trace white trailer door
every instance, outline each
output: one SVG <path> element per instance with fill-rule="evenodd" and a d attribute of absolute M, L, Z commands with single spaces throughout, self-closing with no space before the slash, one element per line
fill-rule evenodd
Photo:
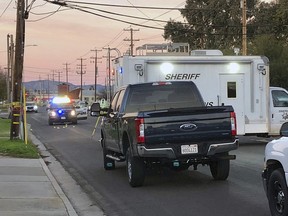
<path fill-rule="evenodd" d="M 245 124 L 244 111 L 245 107 L 244 94 L 244 75 L 242 74 L 220 74 L 219 78 L 220 80 L 219 84 L 220 84 L 219 88 L 220 90 L 219 101 L 219 105 L 223 104 L 226 105 L 232 105 L 236 114 L 237 130 L 237 134 L 245 134 Z"/>

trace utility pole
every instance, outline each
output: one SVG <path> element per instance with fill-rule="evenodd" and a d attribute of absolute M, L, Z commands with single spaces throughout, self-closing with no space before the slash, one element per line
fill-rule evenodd
<path fill-rule="evenodd" d="M 52 92 L 53 96 L 55 92 L 55 77 L 56 71 L 54 70 L 52 70 Z"/>
<path fill-rule="evenodd" d="M 115 58 L 115 56 L 111 56 L 111 51 L 114 50 L 118 53 L 118 57 L 120 57 L 121 53 L 120 52 L 117 48 L 110 48 L 108 45 L 108 48 L 104 48 L 102 49 L 107 49 L 108 51 L 108 52 L 107 56 L 103 56 L 106 57 L 108 60 L 108 80 L 109 90 L 109 94 L 107 94 L 107 99 L 110 103 L 112 98 L 112 93 L 111 78 L 111 59 L 112 57 Z"/>
<path fill-rule="evenodd" d="M 89 57 L 94 60 L 95 66 L 95 75 L 94 90 L 94 101 L 96 101 L 97 95 L 97 83 L 98 69 L 97 62 L 98 64 L 98 59 L 102 59 L 97 57 L 98 52 L 102 51 L 103 50 L 98 50 L 95 48 L 94 50 L 90 50 L 95 52 L 95 57 Z"/>
<path fill-rule="evenodd" d="M 12 113 L 11 117 L 11 121 L 10 140 L 14 139 L 19 138 L 20 131 L 21 113 L 21 101 L 22 81 L 23 69 L 24 51 L 24 47 L 25 37 L 24 39 L 25 31 L 25 17 L 27 20 L 28 16 L 28 15 L 25 11 L 25 0 L 18 0 L 17 5 L 17 9 L 16 38 L 15 61 L 15 65 L 13 73 L 13 78 L 12 87 L 13 91 L 12 100 L 12 105 L 11 109 Z"/>
<path fill-rule="evenodd" d="M 246 22 L 247 18 L 246 17 L 247 5 L 246 0 L 242 0 L 242 55 L 247 55 L 247 33 Z"/>
<path fill-rule="evenodd" d="M 10 47 L 8 48 L 9 56 L 9 62 L 8 67 L 10 70 L 10 75 L 8 76 L 9 90 L 9 103 L 12 103 L 13 91 L 13 86 L 12 86 L 14 82 L 13 80 L 14 80 L 13 76 L 14 68 L 14 61 L 15 51 L 14 46 L 13 35 L 10 35 Z"/>
<path fill-rule="evenodd" d="M 61 79 L 60 81 L 60 74 L 63 72 L 59 71 L 56 71 L 57 74 L 58 72 L 58 83 L 57 87 L 58 85 L 57 92 L 58 96 L 59 94 L 59 87 Z"/>
<path fill-rule="evenodd" d="M 139 39 L 133 39 L 133 32 L 135 31 L 139 31 L 139 29 L 135 29 L 129 28 L 131 29 L 124 29 L 124 31 L 130 31 L 130 39 L 124 39 L 124 41 L 130 41 L 130 55 L 133 56 L 134 45 L 133 42 L 135 41 L 139 41 Z"/>
<path fill-rule="evenodd" d="M 10 104 L 10 76 L 11 66 L 10 68 L 11 64 L 10 65 L 11 58 L 10 60 L 11 55 L 10 44 L 11 46 L 10 40 L 10 36 L 11 35 L 7 34 L 7 100 Z"/>
<path fill-rule="evenodd" d="M 58 73 L 58 86 L 60 83 L 61 79 L 60 78 L 60 74 L 63 72 L 60 71 L 55 72 Z"/>
<path fill-rule="evenodd" d="M 66 62 L 64 65 L 65 65 L 66 77 L 66 81 L 67 89 L 66 93 L 68 96 L 69 91 L 68 78 L 68 72 L 69 70 L 68 65 L 71 65 Z"/>
<path fill-rule="evenodd" d="M 40 91 L 39 98 L 42 99 L 43 98 L 42 95 L 42 82 L 41 75 L 39 75 L 39 83 L 40 87 L 39 85 Z"/>
<path fill-rule="evenodd" d="M 108 45 L 108 48 L 104 48 L 102 49 L 107 49 L 107 56 L 102 56 L 105 57 L 106 57 L 108 62 L 108 80 L 107 84 L 108 84 L 109 93 L 107 93 L 107 101 L 110 102 L 111 102 L 112 93 L 111 80 L 111 56 L 110 51 L 111 53 L 111 49 Z"/>
<path fill-rule="evenodd" d="M 48 102 L 49 104 L 50 96 L 50 88 L 49 84 L 50 80 L 50 76 L 48 73 L 48 85 L 47 83 L 48 88 L 47 92 L 48 96 Z"/>
<path fill-rule="evenodd" d="M 68 65 L 71 65 L 66 62 L 64 65 L 65 65 L 66 77 L 66 83 L 68 86 L 68 72 L 69 70 Z"/>
<path fill-rule="evenodd" d="M 86 71 L 83 71 L 83 67 L 86 65 L 83 65 L 83 60 L 87 60 L 86 59 L 80 58 L 81 59 L 77 59 L 81 61 L 80 68 L 80 72 L 76 72 L 78 75 L 79 73 L 81 77 L 81 81 L 80 94 L 80 99 L 82 102 L 82 88 L 83 78 L 83 74 L 86 74 Z"/>

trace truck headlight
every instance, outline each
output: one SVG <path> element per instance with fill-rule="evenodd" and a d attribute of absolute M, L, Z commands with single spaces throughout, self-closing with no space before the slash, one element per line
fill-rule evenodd
<path fill-rule="evenodd" d="M 53 117 L 55 117 L 57 115 L 55 111 L 51 111 L 50 115 Z"/>
<path fill-rule="evenodd" d="M 70 116 L 76 116 L 76 114 L 75 110 L 72 110 L 70 114 L 72 115 Z"/>

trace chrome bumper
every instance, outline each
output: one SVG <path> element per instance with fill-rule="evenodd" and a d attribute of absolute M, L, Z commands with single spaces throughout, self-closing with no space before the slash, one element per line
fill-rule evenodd
<path fill-rule="evenodd" d="M 176 155 L 173 149 L 174 148 L 158 148 L 148 149 L 144 146 L 137 146 L 137 151 L 140 157 L 158 157 L 173 158 L 171 159 L 176 158 Z M 229 152 L 229 151 L 237 149 L 239 145 L 238 142 L 239 141 L 237 138 L 234 142 L 230 143 L 211 144 L 208 150 L 207 156 L 212 156 L 218 153 Z"/>
<path fill-rule="evenodd" d="M 227 152 L 232 150 L 236 150 L 239 146 L 239 140 L 237 139 L 232 143 L 227 143 L 215 144 L 211 144 L 208 150 L 208 154 L 206 155 L 213 155 L 218 153 Z"/>

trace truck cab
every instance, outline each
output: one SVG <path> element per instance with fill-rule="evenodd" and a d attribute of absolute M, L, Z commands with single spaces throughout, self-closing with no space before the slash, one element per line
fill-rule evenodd
<path fill-rule="evenodd" d="M 273 135 L 278 135 L 279 133 L 279 129 L 284 125 L 288 124 L 287 122 L 288 118 L 288 94 L 287 90 L 284 89 L 279 87 L 270 87 L 270 118 L 271 125 L 270 134 Z"/>

